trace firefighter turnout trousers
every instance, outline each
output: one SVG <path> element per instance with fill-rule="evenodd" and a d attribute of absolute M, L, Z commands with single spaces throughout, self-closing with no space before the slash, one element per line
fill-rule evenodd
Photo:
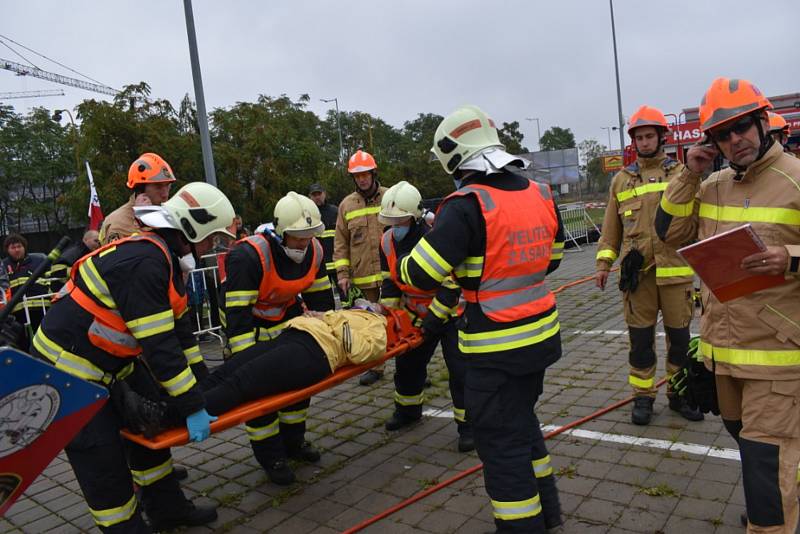
<path fill-rule="evenodd" d="M 424 383 L 427 376 L 427 366 L 435 351 L 437 345 L 441 342 L 442 351 L 449 374 L 449 387 L 453 404 L 454 418 L 460 434 L 468 430 L 464 400 L 464 378 L 466 371 L 466 363 L 458 347 L 458 332 L 455 321 L 450 321 L 439 336 L 435 336 L 425 340 L 423 344 L 407 353 L 395 358 L 396 370 L 394 378 L 395 387 L 394 400 L 396 411 L 409 418 L 419 418 L 422 412 Z"/>
<path fill-rule="evenodd" d="M 278 460 L 286 459 L 288 450 L 295 450 L 303 444 L 306 427 L 307 411 L 310 404 L 310 399 L 306 399 L 283 409 L 277 412 L 258 417 L 246 422 L 245 427 L 254 455 L 262 467 L 266 468 Z M 226 363 L 226 367 L 236 362 L 245 363 L 251 359 L 271 349 L 276 341 L 260 342 L 236 354 L 234 358 Z"/>
<path fill-rule="evenodd" d="M 687 356 L 693 307 L 693 287 L 691 283 L 656 285 L 656 269 L 653 268 L 641 276 L 637 289 L 632 293 L 628 291 L 623 292 L 623 300 L 625 321 L 629 328 L 630 345 L 629 362 L 630 366 L 629 381 L 636 396 L 656 397 L 655 377 L 657 362 L 655 347 L 655 327 L 660 309 L 662 314 L 666 337 L 667 356 L 666 371 L 668 376 L 674 374 L 681 366 Z"/>
<path fill-rule="evenodd" d="M 465 386 L 465 406 L 473 427 L 477 452 L 484 465 L 485 485 L 494 509 L 495 522 L 499 531 L 542 532 L 561 524 L 561 511 L 553 470 L 537 416 L 534 411 L 536 403 L 543 390 L 544 371 L 523 375 L 513 375 L 499 369 L 478 367 L 468 359 Z"/>
<path fill-rule="evenodd" d="M 142 488 L 142 502 L 148 517 L 163 520 L 181 516 L 193 505 L 185 497 L 173 472 L 173 463 L 169 449 L 152 450 L 121 438 L 120 432 L 124 422 L 112 402 L 108 402 L 65 448 L 66 453 L 94 520 L 101 531 L 112 533 L 150 533 L 150 528 L 144 523 L 137 505 L 133 483 Z M 151 396 L 152 379 L 141 365 L 136 365 L 136 370 L 126 379 L 134 389 L 146 396 Z"/>
<path fill-rule="evenodd" d="M 716 380 L 721 416 L 726 427 L 739 445 L 742 467 L 746 506 L 749 521 L 748 532 L 769 533 L 794 533 L 798 522 L 798 500 L 797 477 L 800 458 L 800 380 L 765 380 L 734 378 L 728 375 L 717 375 Z"/>

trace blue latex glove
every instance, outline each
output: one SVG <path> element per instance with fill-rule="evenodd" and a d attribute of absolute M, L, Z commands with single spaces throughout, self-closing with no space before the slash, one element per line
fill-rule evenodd
<path fill-rule="evenodd" d="M 202 441 L 209 437 L 210 433 L 210 423 L 219 419 L 215 416 L 211 416 L 205 409 L 203 409 L 190 415 L 186 419 L 186 423 L 189 435 L 191 441 L 198 442 Z"/>

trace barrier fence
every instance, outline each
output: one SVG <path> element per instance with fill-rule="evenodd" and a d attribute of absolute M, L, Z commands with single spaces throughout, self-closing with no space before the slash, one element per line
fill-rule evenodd
<path fill-rule="evenodd" d="M 586 210 L 586 204 L 583 202 L 576 202 L 567 204 L 560 205 L 559 209 L 565 232 L 565 243 L 572 243 L 577 251 L 581 251 L 580 243 L 587 244 L 592 240 L 592 232 L 594 231 L 599 236 L 600 230 L 591 218 Z"/>

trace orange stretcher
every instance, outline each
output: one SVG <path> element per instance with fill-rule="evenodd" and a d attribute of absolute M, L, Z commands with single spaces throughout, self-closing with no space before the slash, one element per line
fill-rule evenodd
<path fill-rule="evenodd" d="M 325 379 L 308 387 L 290 391 L 248 402 L 234 409 L 219 415 L 217 420 L 210 424 L 211 432 L 216 433 L 244 423 L 256 417 L 271 413 L 311 397 L 367 370 L 393 357 L 398 356 L 420 345 L 423 340 L 420 330 L 414 327 L 408 314 L 404 311 L 390 310 L 387 326 L 387 350 L 383 357 L 361 365 L 350 365 L 342 367 Z M 124 437 L 145 447 L 156 450 L 187 444 L 189 440 L 188 430 L 184 427 L 168 430 L 151 439 L 124 429 L 120 432 Z"/>

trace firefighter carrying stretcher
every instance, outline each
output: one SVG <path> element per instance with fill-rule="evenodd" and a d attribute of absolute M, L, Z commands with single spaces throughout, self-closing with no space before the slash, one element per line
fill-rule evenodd
<path fill-rule="evenodd" d="M 222 282 L 225 330 L 234 360 L 250 352 L 261 353 L 286 329 L 288 320 L 301 315 L 305 309 L 323 311 L 334 309 L 333 292 L 323 259 L 323 248 L 316 238 L 324 229 L 318 208 L 310 198 L 290 192 L 276 203 L 274 210 L 274 232 L 268 231 L 245 238 L 235 243 L 225 260 L 226 277 Z M 278 412 L 248 421 L 246 428 L 254 454 L 272 482 L 281 485 L 291 484 L 295 478 L 286 457 L 316 463 L 320 458 L 319 452 L 305 440 L 306 416 L 310 400 L 305 400 Z M 287 361 L 283 365 L 290 366 L 293 362 Z"/>
<path fill-rule="evenodd" d="M 443 355 L 449 372 L 449 383 L 453 406 L 454 418 L 459 431 L 458 449 L 461 453 L 475 449 L 472 429 L 468 422 L 464 405 L 464 388 L 465 362 L 458 348 L 456 321 L 458 315 L 460 288 L 448 275 L 438 287 L 427 291 L 402 283 L 397 268 L 397 256 L 408 254 L 430 229 L 422 217 L 422 197 L 417 188 L 402 180 L 384 192 L 378 217 L 379 222 L 390 227 L 382 236 L 380 251 L 381 268 L 384 278 L 381 290 L 381 304 L 388 307 L 402 309 L 410 314 L 415 325 L 421 327 L 425 340 L 422 345 L 395 359 L 396 371 L 394 377 L 394 413 L 385 424 L 386 430 L 394 431 L 421 420 L 424 388 L 428 364 L 437 346 L 441 342 Z"/>
<path fill-rule="evenodd" d="M 33 338 L 34 354 L 70 374 L 108 387 L 115 398 L 115 382 L 154 378 L 169 396 L 186 425 L 192 441 L 201 441 L 209 435 L 212 418 L 205 409 L 204 399 L 190 365 L 175 326 L 187 311 L 187 297 L 178 258 L 190 254 L 198 256 L 210 250 L 215 234 L 232 235 L 234 208 L 222 192 L 207 183 L 187 184 L 161 206 L 135 207 L 138 220 L 154 230 L 116 241 L 80 259 L 72 268 L 71 276 Z M 120 439 L 119 431 L 123 424 L 121 407 L 108 402 L 64 449 L 98 528 L 105 532 L 143 533 L 211 522 L 217 517 L 214 507 L 197 507 L 185 497 L 173 471 L 169 450 L 154 451 Z M 151 525 L 143 522 L 133 490 L 133 481 L 143 489 L 142 502 Z M 148 369 L 136 358 L 140 355 Z"/>

